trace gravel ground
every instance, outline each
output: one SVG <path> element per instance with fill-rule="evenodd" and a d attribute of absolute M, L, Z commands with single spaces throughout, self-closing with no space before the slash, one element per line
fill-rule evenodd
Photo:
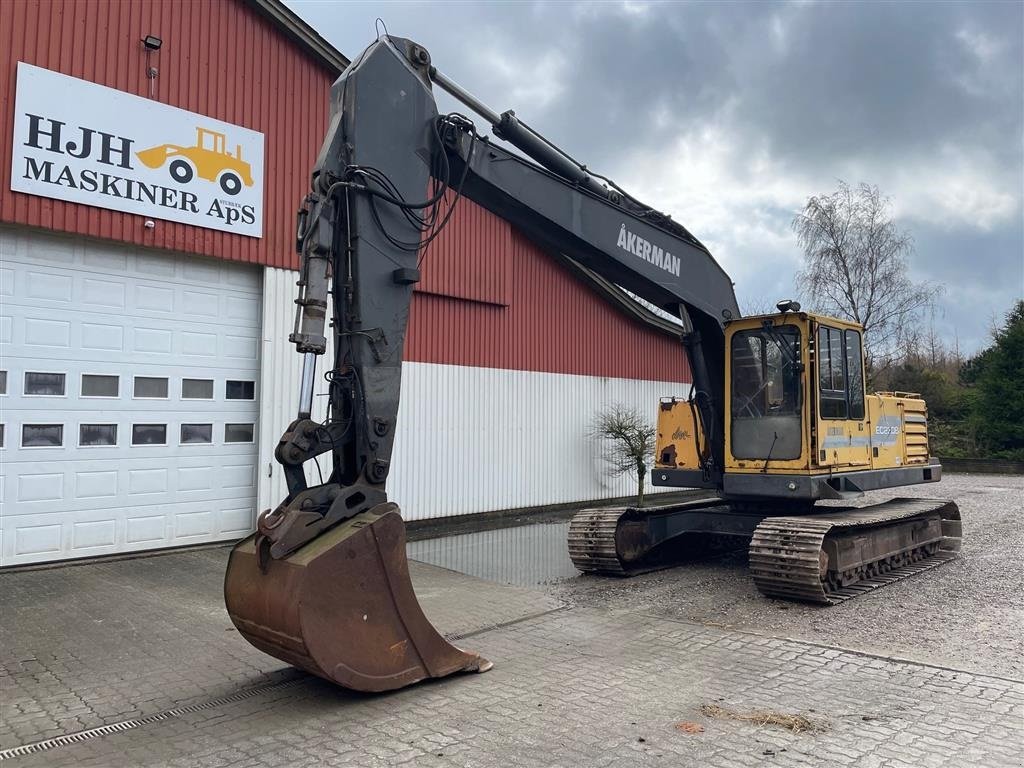
<path fill-rule="evenodd" d="M 870 493 L 862 503 L 874 503 L 893 496 L 951 498 L 957 501 L 963 518 L 964 545 L 959 559 L 831 608 L 769 600 L 759 595 L 747 574 L 745 552 L 628 579 L 580 577 L 545 587 L 557 598 L 569 604 L 646 611 L 658 616 L 684 620 L 711 626 L 801 640 L 1024 680 L 1024 569 L 1020 563 L 1024 548 L 1024 476 L 946 475 L 940 484 Z"/>

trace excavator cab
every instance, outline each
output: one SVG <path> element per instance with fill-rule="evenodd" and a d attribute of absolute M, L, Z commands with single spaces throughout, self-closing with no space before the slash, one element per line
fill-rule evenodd
<path fill-rule="evenodd" d="M 938 481 L 942 469 L 929 460 L 926 404 L 914 393 L 866 393 L 862 327 L 849 321 L 800 311 L 798 302 L 780 302 L 780 313 L 726 321 L 725 330 L 724 452 L 720 489 L 728 499 L 789 499 L 804 505 L 823 499 L 849 498 L 877 488 Z M 661 402 L 654 484 L 701 487 L 701 468 L 707 456 L 701 419 L 690 401 L 677 399 Z"/>

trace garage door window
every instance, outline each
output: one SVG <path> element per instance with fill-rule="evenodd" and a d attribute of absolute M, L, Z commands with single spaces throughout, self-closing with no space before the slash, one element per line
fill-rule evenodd
<path fill-rule="evenodd" d="M 150 377 L 136 376 L 134 379 L 134 398 L 157 399 L 166 399 L 168 396 L 168 379 L 165 377 Z"/>
<path fill-rule="evenodd" d="M 61 447 L 63 443 L 63 424 L 23 424 L 22 429 L 22 448 L 37 447 Z"/>
<path fill-rule="evenodd" d="M 119 395 L 119 376 L 115 375 L 83 374 L 81 381 L 81 397 L 96 397 L 117 398 Z"/>
<path fill-rule="evenodd" d="M 214 383 L 212 379 L 200 379 L 182 378 L 181 395 L 182 399 L 213 399 Z"/>
<path fill-rule="evenodd" d="M 79 446 L 84 447 L 117 446 L 117 424 L 80 424 Z"/>
<path fill-rule="evenodd" d="M 227 423 L 225 426 L 225 435 L 224 439 L 226 443 L 252 443 L 254 439 L 254 425 L 251 423 Z"/>
<path fill-rule="evenodd" d="M 180 444 L 208 444 L 212 443 L 212 424 L 181 424 L 180 429 Z"/>
<path fill-rule="evenodd" d="M 153 445 L 166 445 L 167 424 L 134 424 L 132 427 L 132 446 Z"/>
<path fill-rule="evenodd" d="M 228 380 L 226 383 L 226 390 L 225 395 L 227 400 L 254 400 L 254 381 L 234 380 Z"/>
<path fill-rule="evenodd" d="M 64 373 L 33 372 L 25 372 L 24 394 L 28 396 L 64 396 L 66 392 L 66 377 Z"/>

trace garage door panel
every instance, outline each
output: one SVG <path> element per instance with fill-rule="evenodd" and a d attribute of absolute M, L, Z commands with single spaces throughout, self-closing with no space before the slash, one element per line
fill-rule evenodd
<path fill-rule="evenodd" d="M 71 322 L 65 321 L 34 318 L 25 319 L 23 330 L 24 344 L 28 346 L 45 347 L 64 353 L 71 344 Z"/>
<path fill-rule="evenodd" d="M 193 332 L 182 332 L 179 337 L 181 341 L 181 354 L 188 356 L 216 357 L 218 353 L 218 339 L 217 335 L 209 333 Z"/>
<path fill-rule="evenodd" d="M 163 543 L 169 543 L 170 539 L 167 515 L 163 513 L 152 515 L 135 514 L 129 513 L 126 517 L 126 545 L 133 545 L 145 544 L 153 546 Z"/>
<path fill-rule="evenodd" d="M 6 517 L 0 543 L 4 565 L 16 565 L 68 558 L 89 557 L 128 551 L 219 541 L 232 541 L 249 534 L 255 522 L 255 498 L 227 500 L 207 500 L 189 503 L 157 504 L 146 507 L 107 508 L 90 510 L 76 510 L 39 515 L 27 514 Z"/>
<path fill-rule="evenodd" d="M 101 498 L 116 498 L 118 494 L 118 473 L 115 469 L 106 471 L 87 471 L 75 473 L 75 498 L 79 500 Z"/>
<path fill-rule="evenodd" d="M 59 555 L 61 553 L 62 525 L 42 525 L 36 524 L 15 527 L 13 536 L 14 550 L 12 554 L 16 557 L 21 556 Z"/>
<path fill-rule="evenodd" d="M 254 502 L 248 506 L 223 510 L 220 517 L 220 533 L 225 536 L 236 537 L 241 537 L 249 534 L 255 526 L 256 519 Z"/>
<path fill-rule="evenodd" d="M 29 298 L 40 300 L 68 303 L 72 300 L 73 279 L 69 275 L 35 270 L 28 270 L 25 281 L 26 286 L 25 295 Z"/>
<path fill-rule="evenodd" d="M 182 308 L 188 314 L 201 317 L 217 317 L 219 313 L 219 305 L 220 299 L 219 294 L 185 289 L 182 293 Z M 252 321 L 252 315 L 251 300 L 239 297 L 238 301 L 247 308 L 247 313 L 242 315 L 239 319 Z M 233 319 L 230 315 L 226 315 L 227 320 Z"/>
<path fill-rule="evenodd" d="M 117 281 L 92 278 L 82 278 L 81 283 L 81 289 L 79 300 L 87 307 L 97 307 L 121 309 L 125 308 L 126 285 Z"/>
<path fill-rule="evenodd" d="M 228 490 L 234 490 L 247 489 L 253 494 L 255 494 L 255 463 L 224 466 L 219 474 L 220 480 L 221 488 Z"/>
<path fill-rule="evenodd" d="M 58 501 L 64 499 L 64 474 L 51 472 L 28 472 L 18 475 L 17 495 L 14 501 L 19 504 L 29 504 L 36 502 Z"/>
<path fill-rule="evenodd" d="M 7 296 L 13 296 L 15 289 L 15 274 L 14 270 L 6 267 L 0 267 L 0 295 Z"/>
<path fill-rule="evenodd" d="M 0 395 L 4 431 L 3 474 L 0 485 L 0 566 L 238 538 L 255 523 L 256 443 L 227 441 L 228 436 L 258 435 L 258 362 L 262 283 L 257 268 L 44 235 L 0 228 L 0 295 L 5 296 L 0 317 L 1 368 L 7 372 L 7 395 Z M 64 374 L 63 395 L 33 395 L 25 392 L 25 372 Z M 22 447 L 22 430 L 27 425 L 60 425 L 61 429 L 33 428 L 32 441 L 61 440 L 60 446 Z M 158 425 L 139 430 L 133 443 L 133 426 Z"/>
<path fill-rule="evenodd" d="M 83 351 L 120 352 L 125 352 L 124 331 L 123 327 L 104 324 L 88 323 L 81 323 L 81 340 L 80 347 Z"/>
<path fill-rule="evenodd" d="M 104 521 L 81 522 L 72 523 L 72 550 L 77 551 L 99 547 L 115 547 L 117 543 L 117 523 L 113 520 L 102 520 Z"/>

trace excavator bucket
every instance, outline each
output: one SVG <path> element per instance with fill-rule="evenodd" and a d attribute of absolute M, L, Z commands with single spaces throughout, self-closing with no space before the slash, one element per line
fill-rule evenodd
<path fill-rule="evenodd" d="M 346 688 L 369 693 L 400 688 L 428 678 L 442 677 L 458 672 L 483 672 L 493 665 L 476 654 L 460 650 L 446 641 L 425 617 L 412 588 L 406 554 L 405 526 L 394 504 L 385 502 L 346 520 L 282 559 L 260 558 L 256 534 L 238 543 L 231 553 L 225 579 L 225 598 L 229 614 L 238 631 L 258 649 Z"/>

